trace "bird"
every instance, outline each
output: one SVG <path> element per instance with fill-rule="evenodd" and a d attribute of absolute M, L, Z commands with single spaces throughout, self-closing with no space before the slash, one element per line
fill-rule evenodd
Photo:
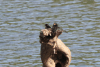
<path fill-rule="evenodd" d="M 57 23 L 54 23 L 52 27 L 52 30 L 53 34 L 58 36 L 63 32 L 68 33 L 68 32 L 64 30 L 60 27 L 59 27 Z"/>
<path fill-rule="evenodd" d="M 53 31 L 55 31 L 55 32 L 59 30 L 61 32 L 63 32 L 68 33 L 68 32 L 64 30 L 60 27 L 59 27 L 57 23 L 54 23 L 52 27 Z"/>
<path fill-rule="evenodd" d="M 47 24 L 45 24 L 45 29 L 52 28 Z"/>
<path fill-rule="evenodd" d="M 52 27 L 52 32 L 56 32 L 57 28 L 58 28 L 58 24 L 56 23 L 54 23 Z"/>
<path fill-rule="evenodd" d="M 59 27 L 57 23 L 54 23 L 52 27 L 52 28 L 47 24 L 45 24 L 45 29 L 49 29 L 48 30 L 53 32 L 51 34 L 53 38 L 55 36 L 57 35 L 58 37 L 62 32 L 66 32 L 66 33 L 68 32 L 64 30 L 60 27 Z"/>

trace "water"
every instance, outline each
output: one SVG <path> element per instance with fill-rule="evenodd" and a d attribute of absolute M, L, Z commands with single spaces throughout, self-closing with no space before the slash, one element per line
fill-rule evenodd
<path fill-rule="evenodd" d="M 64 30 L 68 31 L 68 33 L 64 33 L 59 37 L 70 49 L 72 53 L 72 59 L 70 67 L 99 67 L 100 65 L 100 22 L 100 0 L 1 0 L 0 3 L 0 67 L 42 67 L 42 65 L 40 57 L 40 46 L 41 46 L 39 42 L 39 34 L 40 30 L 44 28 L 44 24 L 47 23 L 51 25 L 55 22 L 57 22 Z"/>

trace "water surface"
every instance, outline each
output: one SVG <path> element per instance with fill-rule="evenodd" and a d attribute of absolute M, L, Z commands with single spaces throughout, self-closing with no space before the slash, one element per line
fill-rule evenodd
<path fill-rule="evenodd" d="M 40 30 L 44 28 L 44 24 L 47 23 L 52 26 L 53 23 L 55 22 L 59 24 L 64 30 L 68 31 L 68 33 L 63 32 L 63 34 L 59 37 L 70 49 L 72 53 L 72 59 L 70 67 L 99 67 L 100 65 L 100 22 L 100 0 L 23 0 L 1 0 L 0 5 L 0 67 L 42 67 L 42 65 L 40 57 L 40 46 L 41 46 L 39 42 L 39 34 Z"/>

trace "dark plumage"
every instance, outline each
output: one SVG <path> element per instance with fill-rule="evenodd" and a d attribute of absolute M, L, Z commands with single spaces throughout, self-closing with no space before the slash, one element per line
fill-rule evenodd
<path fill-rule="evenodd" d="M 56 23 L 54 23 L 52 27 L 52 32 L 56 32 L 57 28 L 58 28 L 58 24 Z"/>
<path fill-rule="evenodd" d="M 47 24 L 45 24 L 45 29 L 52 28 Z"/>
<path fill-rule="evenodd" d="M 59 27 L 57 23 L 54 23 L 52 27 L 53 31 L 56 32 L 57 31 L 62 32 L 66 32 L 66 33 L 68 32 L 64 30 L 60 27 Z"/>
<path fill-rule="evenodd" d="M 58 36 L 63 32 L 67 32 L 66 33 L 68 32 L 59 27 L 57 23 L 54 23 L 52 27 L 52 28 L 47 24 L 45 24 L 45 29 L 51 30 L 52 31 L 51 35 L 53 36 L 51 37 Z"/>
<path fill-rule="evenodd" d="M 62 28 L 58 27 L 58 24 L 56 23 L 54 23 L 52 27 L 53 36 L 57 35 L 58 36 L 63 32 Z"/>

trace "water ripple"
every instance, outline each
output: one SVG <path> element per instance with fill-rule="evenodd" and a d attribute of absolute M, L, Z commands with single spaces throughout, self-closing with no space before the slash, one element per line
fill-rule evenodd
<path fill-rule="evenodd" d="M 25 67 L 42 67 L 42 65 L 40 57 L 40 46 L 41 46 L 39 42 L 39 34 L 40 30 L 44 28 L 44 24 L 48 22 L 51 26 L 54 22 L 56 22 L 65 30 L 69 32 L 67 33 L 63 32 L 61 36 L 59 37 L 70 49 L 72 53 L 72 61 L 70 67 L 99 67 L 100 65 L 100 59 L 97 57 L 100 57 L 100 45 L 99 47 L 100 41 L 100 18 L 100 1 L 98 0 L 81 0 L 83 1 L 77 0 L 78 1 L 70 0 L 47 0 L 49 1 L 41 0 L 29 0 L 27 1 L 11 0 L 8 1 L 6 0 L 0 2 L 0 45 L 0 66 L 2 67 L 6 67 L 8 66 L 13 67 L 17 66 L 20 67 L 24 66 Z"/>

